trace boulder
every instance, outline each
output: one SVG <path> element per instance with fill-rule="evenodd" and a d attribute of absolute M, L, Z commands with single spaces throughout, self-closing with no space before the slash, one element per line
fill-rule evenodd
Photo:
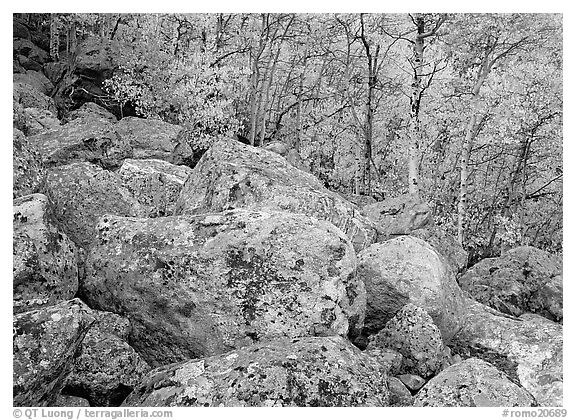
<path fill-rule="evenodd" d="M 449 353 L 443 342 L 440 332 L 427 312 L 411 303 L 407 303 L 376 335 L 371 337 L 367 350 L 374 347 L 394 349 L 403 355 L 403 360 L 401 373 L 413 373 L 425 378 L 429 378 L 439 372 L 448 363 Z"/>
<path fill-rule="evenodd" d="M 501 312 L 516 316 L 528 312 L 535 313 L 555 321 L 563 321 L 563 298 L 562 265 L 561 260 L 544 251 L 528 246 L 511 249 L 500 257 L 483 259 L 463 274 L 459 280 L 460 286 L 476 300 Z"/>
<path fill-rule="evenodd" d="M 148 209 L 148 216 L 152 217 L 173 215 L 175 205 L 184 184 L 189 175 L 192 170 L 186 166 L 177 166 L 162 160 L 154 159 L 135 160 L 131 159 L 126 159 L 118 172 L 125 185 L 143 207 Z"/>
<path fill-rule="evenodd" d="M 119 406 L 126 397 L 150 369 L 148 365 L 127 342 L 130 327 L 128 320 L 108 312 L 93 311 L 96 321 L 84 338 L 80 355 L 76 358 L 73 370 L 66 382 L 63 392 L 85 398 L 93 406 L 101 407 L 108 406 Z"/>
<path fill-rule="evenodd" d="M 414 406 L 423 407 L 527 407 L 536 406 L 536 402 L 530 393 L 509 380 L 505 375 L 490 364 L 477 358 L 469 358 L 444 370 L 422 387 L 416 396 Z"/>
<path fill-rule="evenodd" d="M 405 407 L 412 406 L 414 398 L 411 393 L 401 380 L 395 377 L 388 377 L 389 399 L 389 405 L 392 407 Z"/>
<path fill-rule="evenodd" d="M 13 60 L 13 73 L 26 73 L 26 69 L 21 65 L 17 57 L 14 59 Z"/>
<path fill-rule="evenodd" d="M 40 191 L 44 184 L 46 179 L 46 170 L 42 162 L 40 153 L 36 147 L 18 129 L 14 128 L 13 131 L 13 198 L 31 194 Z"/>
<path fill-rule="evenodd" d="M 56 129 L 60 126 L 60 122 L 50 111 L 37 108 L 23 108 L 24 127 L 25 131 L 28 136 L 33 136 L 49 130 Z"/>
<path fill-rule="evenodd" d="M 341 337 L 307 337 L 290 340 L 286 339 L 253 345 L 221 355 L 189 361 L 160 368 L 151 372 L 126 400 L 123 406 L 253 406 L 291 406 L 306 407 L 315 406 L 328 407 L 387 406 L 389 396 L 386 373 L 380 365 Z"/>
<path fill-rule="evenodd" d="M 14 54 L 21 55 L 40 64 L 43 64 L 49 60 L 49 53 L 39 47 L 30 40 L 28 39 L 20 38 L 13 40 L 13 48 Z"/>
<path fill-rule="evenodd" d="M 413 374 L 401 374 L 398 378 L 406 387 L 410 391 L 415 393 L 424 386 L 426 382 L 423 378 L 417 375 Z"/>
<path fill-rule="evenodd" d="M 15 312 L 29 311 L 40 306 L 53 305 L 57 302 L 73 298 L 78 289 L 78 272 L 76 252 L 76 247 L 68 237 L 58 229 L 52 216 L 47 197 L 41 194 L 34 194 L 18 198 L 13 201 L 13 307 Z"/>
<path fill-rule="evenodd" d="M 410 302 L 422 308 L 430 315 L 441 332 L 443 340 L 447 343 L 462 326 L 464 303 L 464 296 L 457 283 L 453 273 L 443 258 L 428 244 L 420 239 L 409 236 L 403 236 L 381 243 L 374 244 L 358 254 L 358 276 L 365 283 L 367 295 L 367 305 L 365 325 L 365 334 L 373 334 L 382 329 L 396 314 L 400 309 Z"/>
<path fill-rule="evenodd" d="M 37 71 L 41 71 L 42 69 L 42 64 L 38 63 L 38 62 L 23 55 L 17 55 L 16 58 L 20 66 L 26 71 L 26 70 Z"/>
<path fill-rule="evenodd" d="M 98 237 L 90 251 L 86 264 L 86 277 L 81 287 L 81 294 L 91 307 L 122 314 L 129 318 L 133 329 L 130 343 L 152 366 L 217 354 L 274 337 L 294 337 L 310 335 L 353 335 L 358 333 L 364 319 L 365 295 L 363 284 L 355 278 L 356 259 L 353 248 L 342 232 L 327 222 L 292 213 L 236 210 L 218 214 L 140 219 L 104 215 L 97 228 Z"/>
<path fill-rule="evenodd" d="M 134 158 L 141 159 L 153 158 L 160 159 L 169 160 L 172 153 L 177 143 L 176 138 L 182 127 L 154 119 L 146 119 L 134 117 L 125 117 L 118 122 L 115 127 L 116 131 L 122 140 L 131 145 L 134 150 Z"/>
<path fill-rule="evenodd" d="M 93 78 L 97 78 L 103 75 L 111 72 L 114 68 L 112 56 L 113 52 L 112 43 L 109 39 L 105 39 L 97 36 L 89 36 L 78 44 L 75 62 L 75 71 L 79 74 L 85 75 Z"/>
<path fill-rule="evenodd" d="M 37 71 L 29 70 L 24 73 L 13 74 L 13 83 L 25 83 L 30 85 L 35 88 L 40 92 L 46 95 L 49 95 L 54 86 L 50 80 L 42 73 Z"/>
<path fill-rule="evenodd" d="M 47 166 L 57 166 L 79 161 L 95 163 L 107 169 L 114 169 L 119 167 L 124 159 L 132 156 L 132 148 L 129 142 L 117 135 L 111 122 L 105 119 L 93 118 L 83 118 L 74 120 L 56 128 L 31 137 L 32 141 L 37 145 Z"/>
<path fill-rule="evenodd" d="M 199 214 L 213 211 L 217 212 L 234 208 L 260 208 L 264 207 L 303 214 L 331 222 L 343 231 L 353 244 L 356 250 L 360 250 L 372 243 L 375 238 L 375 231 L 370 222 L 360 215 L 358 209 L 340 196 L 325 189 L 319 180 L 312 175 L 294 168 L 283 158 L 276 153 L 246 145 L 232 139 L 223 139 L 216 141 L 210 149 L 203 155 L 186 182 L 176 206 L 176 214 Z"/>
<path fill-rule="evenodd" d="M 279 141 L 273 141 L 264 147 L 265 150 L 268 150 L 278 154 L 284 157 L 286 157 L 290 148 L 286 143 Z"/>
<path fill-rule="evenodd" d="M 13 100 L 21 105 L 25 108 L 37 108 L 50 111 L 55 116 L 58 114 L 54 100 L 43 93 L 28 83 L 14 82 L 13 85 Z"/>
<path fill-rule="evenodd" d="M 562 406 L 563 380 L 562 358 L 563 350 L 563 330 L 561 325 L 534 314 L 524 314 L 519 319 L 498 312 L 471 299 L 467 299 L 467 307 L 465 311 L 464 327 L 454 338 L 452 349 L 455 354 L 461 354 L 465 357 L 473 356 L 485 360 L 507 374 L 509 378 L 530 392 L 541 406 Z"/>
<path fill-rule="evenodd" d="M 432 246 L 440 255 L 446 259 L 456 273 L 462 272 L 466 268 L 468 261 L 468 254 L 459 243 L 456 237 L 450 234 L 440 227 L 438 226 L 428 226 L 428 227 L 416 229 L 411 231 L 410 235 L 422 239 Z"/>
<path fill-rule="evenodd" d="M 378 241 L 383 241 L 397 235 L 408 235 L 413 230 L 425 227 L 432 223 L 432 211 L 428 205 L 412 195 L 402 195 L 395 198 L 391 198 L 378 202 L 364 206 L 360 212 L 374 223 L 378 232 Z"/>
<path fill-rule="evenodd" d="M 97 104 L 93 102 L 86 102 L 76 109 L 70 112 L 67 117 L 67 122 L 77 119 L 88 119 L 107 120 L 113 123 L 117 123 L 117 118 L 110 112 L 104 108 Z"/>
<path fill-rule="evenodd" d="M 73 365 L 73 359 L 78 350 L 85 335 L 94 319 L 90 314 L 90 309 L 79 300 L 76 299 L 32 311 L 16 314 L 13 319 L 13 406 L 50 406 L 55 402 Z"/>
<path fill-rule="evenodd" d="M 85 248 L 91 243 L 96 233 L 95 227 L 100 216 L 104 214 L 115 214 L 125 216 L 143 216 L 145 213 L 138 202 L 122 184 L 121 178 L 117 174 L 88 163 L 82 162 L 51 168 L 48 172 L 46 184 L 46 194 L 52 202 L 55 216 L 65 233 L 78 245 Z"/>

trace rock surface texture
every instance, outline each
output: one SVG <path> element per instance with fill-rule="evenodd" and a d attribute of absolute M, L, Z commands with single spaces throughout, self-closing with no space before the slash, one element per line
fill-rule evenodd
<path fill-rule="evenodd" d="M 439 330 L 429 315 L 422 309 L 409 302 L 387 323 L 385 327 L 372 337 L 367 350 L 376 347 L 389 348 L 397 351 L 403 355 L 402 367 L 401 371 L 407 373 L 413 373 L 426 378 L 433 376 L 443 368 L 448 359 L 448 351 L 444 344 Z"/>
<path fill-rule="evenodd" d="M 37 146 L 47 166 L 60 166 L 75 162 L 90 162 L 109 169 L 114 169 L 119 167 L 124 159 L 132 156 L 133 151 L 129 142 L 117 134 L 113 123 L 106 119 L 100 118 L 77 118 L 57 128 L 43 132 L 30 138 Z"/>
<path fill-rule="evenodd" d="M 290 340 L 276 341 L 251 346 L 218 356 L 195 360 L 160 368 L 150 373 L 122 405 L 129 406 L 308 406 L 334 407 L 357 406 L 387 406 L 389 397 L 386 374 L 381 366 L 341 337 L 310 337 Z"/>
<path fill-rule="evenodd" d="M 159 159 L 144 159 L 140 160 L 128 159 L 124 162 L 118 173 L 122 179 L 124 184 L 127 188 L 147 211 L 148 217 L 169 216 L 174 214 L 175 205 L 184 184 L 192 170 L 186 166 L 178 166 Z"/>
<path fill-rule="evenodd" d="M 137 201 L 123 185 L 120 177 L 115 173 L 103 169 L 95 165 L 85 163 L 75 163 L 50 169 L 47 177 L 46 192 L 54 207 L 54 214 L 65 232 L 77 245 L 87 248 L 92 241 L 96 233 L 95 226 L 100 216 L 107 214 L 115 214 L 123 216 L 143 216 L 145 212 Z"/>
<path fill-rule="evenodd" d="M 53 404 L 64 384 L 66 378 L 72 368 L 74 358 L 80 348 L 81 343 L 86 333 L 94 320 L 90 313 L 90 309 L 78 299 L 57 304 L 57 305 L 15 315 L 13 321 L 13 402 L 15 406 L 49 406 Z"/>
<path fill-rule="evenodd" d="M 378 233 L 378 240 L 382 241 L 398 235 L 408 235 L 413 230 L 421 228 L 431 224 L 432 220 L 432 212 L 429 206 L 411 195 L 405 195 L 366 205 L 362 209 L 362 214 L 375 223 Z"/>
<path fill-rule="evenodd" d="M 176 214 L 193 214 L 222 211 L 235 208 L 259 208 L 266 207 L 291 212 L 304 214 L 331 222 L 346 234 L 357 250 L 363 249 L 375 240 L 375 231 L 371 223 L 362 216 L 354 205 L 346 201 L 340 195 L 326 190 L 317 178 L 290 165 L 284 158 L 273 152 L 245 145 L 232 139 L 219 139 L 201 158 L 184 186 L 176 206 Z"/>
<path fill-rule="evenodd" d="M 43 186 L 46 178 L 46 170 L 42 162 L 41 156 L 36 146 L 18 129 L 13 129 L 13 198 L 39 192 Z"/>
<path fill-rule="evenodd" d="M 429 381 L 417 394 L 414 405 L 420 407 L 426 406 L 447 407 L 526 407 L 536 406 L 536 402 L 529 392 L 510 381 L 505 375 L 490 364 L 477 358 L 471 358 L 451 366 Z"/>
<path fill-rule="evenodd" d="M 491 307 L 501 312 L 516 316 L 529 312 L 538 314 L 554 321 L 563 321 L 563 298 L 562 265 L 560 260 L 544 251 L 533 247 L 526 247 L 513 248 L 498 258 L 489 258 L 482 260 L 467 271 L 459 280 L 462 289 L 470 293 L 474 299 Z"/>
<path fill-rule="evenodd" d="M 453 351 L 459 347 L 459 352 L 464 352 L 492 363 L 534 396 L 540 406 L 562 406 L 563 391 L 563 372 L 562 368 L 563 342 L 563 329 L 561 325 L 534 314 L 525 314 L 518 318 L 508 316 L 470 299 L 465 312 L 465 326 L 454 339 Z"/>
<path fill-rule="evenodd" d="M 130 342 L 152 366 L 220 353 L 271 338 L 313 335 L 358 334 L 364 318 L 365 294 L 363 284 L 355 277 L 356 259 L 352 245 L 341 232 L 329 223 L 291 213 L 237 210 L 218 214 L 141 219 L 104 216 L 97 228 L 98 236 L 87 258 L 86 277 L 80 291 L 91 307 L 122 314 L 130 318 L 133 328 Z"/>
<path fill-rule="evenodd" d="M 137 117 L 125 117 L 115 125 L 115 129 L 121 139 L 129 144 L 134 150 L 133 157 L 139 159 L 150 159 L 152 158 L 168 160 L 172 153 L 176 145 L 176 140 L 178 133 L 183 129 L 179 126 L 167 123 L 160 120 L 136 118 Z"/>
<path fill-rule="evenodd" d="M 15 312 L 28 311 L 40 306 L 54 305 L 58 302 L 71 299 L 76 293 L 78 289 L 78 272 L 76 246 L 65 234 L 59 231 L 51 214 L 49 201 L 46 196 L 39 194 L 33 194 L 15 199 L 13 205 L 13 307 Z"/>
<path fill-rule="evenodd" d="M 410 302 L 422 308 L 431 316 L 446 342 L 462 327 L 464 304 L 464 297 L 449 266 L 430 245 L 420 239 L 409 236 L 402 236 L 382 243 L 374 244 L 358 254 L 358 276 L 365 283 L 367 295 L 367 307 L 365 325 L 365 331 L 369 334 L 375 333 L 383 328 L 396 314 L 400 309 Z"/>

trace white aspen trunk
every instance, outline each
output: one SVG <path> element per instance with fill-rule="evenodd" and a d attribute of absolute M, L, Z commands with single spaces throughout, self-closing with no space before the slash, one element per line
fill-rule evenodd
<path fill-rule="evenodd" d="M 59 29 L 58 14 L 51 14 L 50 17 L 50 56 L 53 61 L 59 61 L 59 52 L 60 40 L 59 38 L 60 34 Z"/>

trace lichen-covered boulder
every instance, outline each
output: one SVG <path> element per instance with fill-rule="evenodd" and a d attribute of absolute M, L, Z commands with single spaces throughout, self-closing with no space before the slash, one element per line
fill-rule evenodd
<path fill-rule="evenodd" d="M 73 360 L 80 347 L 82 341 L 94 319 L 90 314 L 90 309 L 78 299 L 74 299 L 49 307 L 41 308 L 37 310 L 16 314 L 13 319 L 13 406 L 50 406 L 55 402 L 73 365 Z"/>
<path fill-rule="evenodd" d="M 71 121 L 77 119 L 100 119 L 107 120 L 113 123 L 117 122 L 117 118 L 110 112 L 104 108 L 97 104 L 93 102 L 87 102 L 83 104 L 78 108 L 72 111 L 67 115 L 67 121 Z"/>
<path fill-rule="evenodd" d="M 128 320 L 109 312 L 94 311 L 95 322 L 84 338 L 80 355 L 76 358 L 73 370 L 66 382 L 63 392 L 67 394 L 82 397 L 89 401 L 91 406 L 119 406 L 126 397 L 150 369 L 148 365 L 141 357 L 127 342 L 130 328 Z"/>
<path fill-rule="evenodd" d="M 165 122 L 161 120 L 153 119 L 146 119 L 134 117 L 125 117 L 115 125 L 115 129 L 118 134 L 123 140 L 130 144 L 134 151 L 134 158 L 141 159 L 146 159 L 153 158 L 167 160 L 169 159 L 177 143 L 176 138 L 182 127 Z"/>
<path fill-rule="evenodd" d="M 109 39 L 96 36 L 88 36 L 79 43 L 77 49 L 75 62 L 76 72 L 80 74 L 93 75 L 100 75 L 107 72 L 111 72 L 114 68 L 112 56 L 113 56 L 113 42 Z"/>
<path fill-rule="evenodd" d="M 501 312 L 516 316 L 528 312 L 535 313 L 555 321 L 563 321 L 563 299 L 562 266 L 561 260 L 542 250 L 528 246 L 511 249 L 500 257 L 483 259 L 464 273 L 459 280 L 460 286 L 476 300 Z"/>
<path fill-rule="evenodd" d="M 96 234 L 95 227 L 100 216 L 107 214 L 115 214 L 125 216 L 144 216 L 144 212 L 139 203 L 122 184 L 122 180 L 117 174 L 88 163 L 83 162 L 50 168 L 46 182 L 46 194 L 52 202 L 55 216 L 65 233 L 78 245 L 87 248 Z"/>
<path fill-rule="evenodd" d="M 54 86 L 50 80 L 41 72 L 29 70 L 24 73 L 13 74 L 13 83 L 17 83 L 19 82 L 28 84 L 35 88 L 40 92 L 48 96 L 54 87 Z"/>
<path fill-rule="evenodd" d="M 358 251 L 369 245 L 375 240 L 375 231 L 370 222 L 361 216 L 357 208 L 337 194 L 326 190 L 319 180 L 312 175 L 295 168 L 279 155 L 263 149 L 245 145 L 232 139 L 223 139 L 216 141 L 210 149 L 203 155 L 186 182 L 176 206 L 176 214 L 198 214 L 212 211 L 217 212 L 234 208 L 260 208 L 264 207 L 303 214 L 331 222 L 343 231 Z"/>
<path fill-rule="evenodd" d="M 42 188 L 46 179 L 46 170 L 42 162 L 41 156 L 38 150 L 20 130 L 13 128 L 13 196 L 14 198 L 39 192 Z"/>
<path fill-rule="evenodd" d="M 432 223 L 432 211 L 428 205 L 412 195 L 407 194 L 364 206 L 361 211 L 363 215 L 372 221 L 376 226 L 378 233 L 378 240 L 382 241 L 397 235 L 408 235 L 413 230 L 425 227 Z"/>
<path fill-rule="evenodd" d="M 247 347 L 224 354 L 203 359 L 198 359 L 159 368 L 151 372 L 126 400 L 123 406 L 258 406 L 340 407 L 361 406 L 387 406 L 389 396 L 386 373 L 380 365 L 341 337 L 307 337 L 268 342 Z"/>
<path fill-rule="evenodd" d="M 24 127 L 28 136 L 32 136 L 49 130 L 58 128 L 60 125 L 60 121 L 54 116 L 52 112 L 38 108 L 23 108 Z"/>
<path fill-rule="evenodd" d="M 430 245 L 420 239 L 409 236 L 402 236 L 382 243 L 374 244 L 358 254 L 358 275 L 365 285 L 367 294 L 367 307 L 365 325 L 365 334 L 373 334 L 382 329 L 389 320 L 393 318 L 400 309 L 410 302 L 424 309 L 432 318 L 442 334 L 443 339 L 446 343 L 461 328 L 464 305 L 464 296 L 455 279 L 454 274 L 445 261 Z"/>
<path fill-rule="evenodd" d="M 83 297 L 94 308 L 120 313 L 129 318 L 133 329 L 130 344 L 153 366 L 216 354 L 275 337 L 293 337 L 309 335 L 337 335 L 357 334 L 363 323 L 365 304 L 364 285 L 355 277 L 356 259 L 353 248 L 342 232 L 327 222 L 289 213 L 236 210 L 218 214 L 141 219 L 104 216 L 97 227 L 98 237 L 87 258 L 85 279 L 80 288 Z"/>
<path fill-rule="evenodd" d="M 385 327 L 372 337 L 367 349 L 374 347 L 390 348 L 402 354 L 403 360 L 401 372 L 416 374 L 424 378 L 428 378 L 434 375 L 448 364 L 449 353 L 443 342 L 440 332 L 430 316 L 422 309 L 409 302 L 387 323 Z"/>
<path fill-rule="evenodd" d="M 75 162 L 89 162 L 98 164 L 107 169 L 113 169 L 119 167 L 124 159 L 132 156 L 132 149 L 130 143 L 118 136 L 114 129 L 114 124 L 105 119 L 97 118 L 78 118 L 56 128 L 31 137 L 31 141 L 35 143 L 40 151 L 47 166 L 57 166 Z"/>
<path fill-rule="evenodd" d="M 60 301 L 72 299 L 78 290 L 78 271 L 76 253 L 76 247 L 68 237 L 58 229 L 52 216 L 47 197 L 41 194 L 33 194 L 13 200 L 13 307 L 15 312 L 28 311 L 40 306 L 53 305 Z"/>
<path fill-rule="evenodd" d="M 140 203 L 143 207 L 148 208 L 148 217 L 167 216 L 174 215 L 174 208 L 182 188 L 191 171 L 190 167 L 179 165 L 181 166 L 174 165 L 163 160 L 155 159 L 144 159 L 140 160 L 126 159 L 119 171 L 120 176 L 128 189 Z"/>
<path fill-rule="evenodd" d="M 535 397 L 540 406 L 562 406 L 563 382 L 562 356 L 563 352 L 563 330 L 561 325 L 534 314 L 524 314 L 519 319 L 498 312 L 468 298 L 465 312 L 464 327 L 458 334 L 451 345 L 454 353 L 468 353 L 463 356 L 473 356 L 489 362 L 508 375 Z"/>
<path fill-rule="evenodd" d="M 421 239 L 425 241 L 435 249 L 441 256 L 445 258 L 452 267 L 455 273 L 461 272 L 466 268 L 468 261 L 468 254 L 458 242 L 457 238 L 438 226 L 430 226 L 410 231 L 410 235 Z"/>
<path fill-rule="evenodd" d="M 475 358 L 469 358 L 444 370 L 422 387 L 416 396 L 414 406 L 423 407 L 429 406 L 436 407 L 528 407 L 537 406 L 536 402 L 531 394 L 513 382 L 493 366 L 485 361 Z"/>
<path fill-rule="evenodd" d="M 13 85 L 13 100 L 21 105 L 25 108 L 37 108 L 50 111 L 55 116 L 57 115 L 57 111 L 54 99 L 46 95 L 30 84 L 21 82 L 15 82 Z"/>

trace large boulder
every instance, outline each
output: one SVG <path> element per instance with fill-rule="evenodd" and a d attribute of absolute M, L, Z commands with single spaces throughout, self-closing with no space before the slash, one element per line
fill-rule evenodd
<path fill-rule="evenodd" d="M 365 333 L 372 334 L 382 329 L 396 314 L 400 309 L 410 302 L 424 309 L 432 318 L 439 329 L 445 342 L 449 341 L 462 326 L 464 303 L 464 296 L 457 283 L 454 274 L 443 258 L 428 244 L 423 240 L 409 236 L 402 236 L 381 243 L 374 244 L 358 254 L 358 276 L 365 283 L 367 295 L 367 307 L 365 325 Z"/>
<path fill-rule="evenodd" d="M 154 119 L 146 119 L 134 117 L 125 117 L 118 122 L 115 126 L 116 131 L 120 137 L 132 147 L 134 151 L 134 158 L 141 159 L 153 158 L 160 159 L 169 160 L 170 157 L 177 143 L 176 138 L 182 127 Z"/>
<path fill-rule="evenodd" d="M 464 328 L 459 332 L 451 346 L 454 353 L 461 354 L 465 357 L 473 356 L 484 360 L 494 365 L 527 390 L 535 397 L 539 405 L 548 406 L 562 406 L 563 380 L 562 356 L 563 352 L 563 330 L 561 325 L 534 314 L 524 314 L 519 319 L 498 312 L 469 298 L 466 305 Z"/>
<path fill-rule="evenodd" d="M 88 36 L 78 44 L 75 62 L 75 71 L 80 74 L 94 78 L 102 77 L 111 73 L 114 68 L 113 61 L 113 47 L 112 43 L 109 39 L 96 36 Z"/>
<path fill-rule="evenodd" d="M 260 208 L 264 207 L 303 214 L 331 222 L 343 231 L 354 245 L 356 250 L 360 250 L 374 242 L 375 231 L 371 223 L 359 214 L 358 208 L 340 196 L 325 189 L 319 180 L 312 175 L 294 168 L 283 158 L 276 153 L 246 145 L 232 139 L 219 139 L 202 157 L 187 180 L 176 206 L 176 214 L 196 214 L 238 208 Z"/>
<path fill-rule="evenodd" d="M 374 347 L 379 348 L 389 348 L 397 351 L 403 355 L 401 372 L 416 374 L 424 378 L 428 378 L 436 374 L 447 365 L 449 353 L 443 342 L 440 332 L 430 316 L 422 309 L 409 302 L 387 323 L 385 327 L 370 339 L 367 351 Z"/>
<path fill-rule="evenodd" d="M 100 216 L 107 214 L 115 214 L 123 216 L 144 216 L 145 212 L 138 202 L 122 184 L 121 178 L 117 174 L 88 163 L 82 162 L 51 168 L 48 172 L 46 183 L 46 194 L 52 202 L 55 216 L 65 233 L 79 246 L 87 248 L 96 234 L 95 227 Z"/>
<path fill-rule="evenodd" d="M 509 407 L 529 407 L 537 405 L 532 395 L 524 389 L 514 383 L 492 365 L 480 359 L 470 358 L 466 360 L 448 367 L 422 387 L 416 396 L 414 406 L 421 407 Z"/>
<path fill-rule="evenodd" d="M 398 235 L 408 235 L 413 230 L 425 227 L 432 223 L 432 211 L 428 205 L 412 195 L 407 194 L 385 200 L 364 206 L 360 212 L 374 223 L 378 232 L 378 240 L 382 241 Z"/>
<path fill-rule="evenodd" d="M 14 315 L 13 321 L 13 406 L 50 406 L 56 401 L 66 379 L 72 368 L 74 356 L 79 350 L 82 340 L 94 320 L 90 313 L 90 309 L 79 300 L 75 299 L 57 305 Z"/>
<path fill-rule="evenodd" d="M 132 156 L 132 148 L 129 142 L 117 135 L 111 122 L 105 119 L 95 118 L 80 118 L 56 128 L 31 137 L 31 141 L 35 143 L 39 149 L 47 166 L 54 166 L 63 165 L 73 162 L 84 161 L 98 164 L 104 168 L 111 169 L 119 167 L 124 159 Z"/>
<path fill-rule="evenodd" d="M 253 345 L 225 354 L 163 367 L 151 372 L 126 400 L 123 406 L 276 406 L 297 406 L 301 407 L 318 406 L 346 407 L 355 406 L 387 406 L 389 397 L 386 373 L 380 365 L 341 337 L 307 337 L 293 340 L 286 339 Z"/>
<path fill-rule="evenodd" d="M 21 105 L 25 108 L 31 108 L 33 107 L 50 111 L 55 116 L 57 115 L 57 111 L 54 99 L 46 95 L 30 84 L 21 82 L 13 82 L 13 100 Z"/>
<path fill-rule="evenodd" d="M 38 192 L 42 189 L 46 179 L 46 170 L 42 162 L 41 156 L 37 148 L 23 134 L 20 130 L 13 128 L 13 196 L 14 198 Z"/>
<path fill-rule="evenodd" d="M 357 334 L 362 325 L 365 307 L 364 285 L 355 277 L 356 259 L 353 248 L 342 232 L 324 221 L 289 213 L 236 210 L 218 214 L 141 219 L 104 216 L 97 228 L 99 235 L 87 258 L 85 279 L 81 287 L 81 294 L 91 307 L 122 314 L 130 319 L 133 328 L 130 344 L 153 366 L 199 357 L 217 354 L 274 337 L 293 337 L 309 335 L 337 335 Z"/>
<path fill-rule="evenodd" d="M 15 312 L 29 311 L 40 306 L 53 305 L 60 301 L 71 299 L 76 294 L 78 287 L 78 271 L 76 251 L 76 247 L 68 237 L 58 229 L 52 216 L 47 197 L 41 194 L 33 194 L 15 199 L 13 205 L 13 306 Z"/>
<path fill-rule="evenodd" d="M 93 102 L 86 102 L 76 109 L 70 112 L 67 116 L 67 121 L 71 121 L 77 119 L 100 119 L 107 120 L 113 123 L 117 122 L 117 118 L 110 112 L 104 108 L 97 104 Z"/>
<path fill-rule="evenodd" d="M 178 166 L 159 159 L 146 159 L 140 160 L 126 159 L 118 172 L 128 190 L 133 194 L 143 207 L 148 208 L 148 217 L 169 216 L 174 214 L 174 208 L 182 188 L 191 171 L 192 171 L 188 166 Z"/>
<path fill-rule="evenodd" d="M 56 129 L 60 126 L 60 122 L 51 111 L 38 108 L 23 108 L 23 121 L 25 133 L 29 136 L 33 136 L 49 130 Z"/>
<path fill-rule="evenodd" d="M 440 227 L 438 226 L 427 226 L 429 227 L 419 228 L 411 231 L 409 235 L 422 239 L 432 246 L 441 256 L 445 258 L 452 267 L 455 273 L 461 272 L 466 268 L 468 261 L 468 254 L 459 243 L 456 237 L 450 234 Z"/>
<path fill-rule="evenodd" d="M 46 95 L 49 95 L 54 86 L 50 80 L 41 72 L 29 70 L 24 73 L 13 74 L 13 82 L 16 83 L 20 82 L 28 84 L 35 88 L 40 92 Z"/>
<path fill-rule="evenodd" d="M 39 47 L 29 39 L 20 38 L 13 40 L 13 50 L 14 54 L 19 55 L 25 56 L 29 59 L 34 61 L 41 65 L 48 61 L 49 57 L 48 52 Z"/>
<path fill-rule="evenodd" d="M 30 31 L 25 23 L 19 20 L 15 19 L 13 19 L 13 38 L 31 39 L 30 38 Z"/>
<path fill-rule="evenodd" d="M 459 280 L 460 286 L 476 300 L 501 312 L 516 316 L 528 312 L 535 313 L 555 321 L 563 321 L 563 298 L 562 265 L 561 260 L 544 251 L 528 246 L 513 248 L 498 258 L 490 258 L 482 260 L 464 273 Z"/>
<path fill-rule="evenodd" d="M 76 358 L 73 370 L 66 382 L 63 393 L 84 398 L 89 401 L 91 406 L 119 406 L 126 397 L 141 380 L 150 369 L 148 365 L 131 346 L 127 343 L 130 327 L 128 320 L 108 312 L 94 311 L 95 322 L 84 338 L 80 355 Z"/>

